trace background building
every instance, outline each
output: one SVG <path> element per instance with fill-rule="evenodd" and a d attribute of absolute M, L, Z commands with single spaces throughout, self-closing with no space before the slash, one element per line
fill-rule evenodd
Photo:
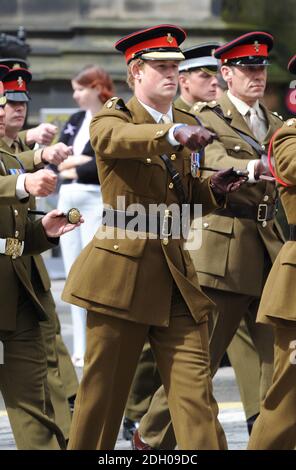
<path fill-rule="evenodd" d="M 75 106 L 72 97 L 70 78 L 86 64 L 96 63 L 106 68 L 115 81 L 117 95 L 127 97 L 129 93 L 125 80 L 125 66 L 121 56 L 113 47 L 115 40 L 134 30 L 160 23 L 177 23 L 187 30 L 188 38 L 184 44 L 185 48 L 202 41 L 213 40 L 224 41 L 252 30 L 263 29 L 275 35 L 276 45 L 273 55 L 274 64 L 270 68 L 270 81 L 268 97 L 272 110 L 282 108 L 283 98 L 287 91 L 290 78 L 285 68 L 289 56 L 296 52 L 296 36 L 293 29 L 296 21 L 295 0 L 282 0 L 275 4 L 265 0 L 184 0 L 27 0 L 0 0 L 1 15 L 0 32 L 15 34 L 20 25 L 24 26 L 31 49 L 29 60 L 33 76 L 32 89 L 33 99 L 30 105 L 30 124 L 38 121 L 40 108 L 62 107 L 66 108 Z"/>

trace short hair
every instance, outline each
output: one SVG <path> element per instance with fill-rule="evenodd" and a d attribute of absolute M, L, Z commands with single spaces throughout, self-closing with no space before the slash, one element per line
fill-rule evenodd
<path fill-rule="evenodd" d="M 133 60 L 128 64 L 127 71 L 127 77 L 126 81 L 128 85 L 131 90 L 134 90 L 134 81 L 135 81 L 131 70 L 134 64 L 136 64 L 140 67 L 142 67 L 144 64 L 144 60 L 140 59 L 142 58 L 138 58 Z"/>
<path fill-rule="evenodd" d="M 99 92 L 98 95 L 100 99 L 103 104 L 115 94 L 113 81 L 107 72 L 102 68 L 98 66 L 94 65 L 86 65 L 75 77 L 74 75 L 73 80 L 83 87 L 90 88 L 97 88 Z"/>

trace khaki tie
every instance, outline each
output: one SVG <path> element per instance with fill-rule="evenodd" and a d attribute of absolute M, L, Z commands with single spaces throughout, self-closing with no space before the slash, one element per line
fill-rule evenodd
<path fill-rule="evenodd" d="M 263 142 L 266 135 L 267 131 L 266 125 L 262 118 L 260 119 L 255 109 L 251 107 L 247 114 L 248 116 L 249 122 L 249 126 L 252 132 L 255 137 L 259 142 Z"/>
<path fill-rule="evenodd" d="M 172 122 L 172 121 L 168 115 L 167 114 L 163 114 L 161 117 L 160 121 L 158 122 L 163 123 L 167 124 Z"/>

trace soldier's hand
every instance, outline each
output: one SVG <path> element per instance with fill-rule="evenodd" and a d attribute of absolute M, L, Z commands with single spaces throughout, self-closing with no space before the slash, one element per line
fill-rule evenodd
<path fill-rule="evenodd" d="M 176 127 L 174 131 L 174 136 L 177 141 L 182 145 L 188 147 L 191 151 L 199 150 L 209 144 L 212 143 L 214 138 L 216 138 L 216 134 L 211 132 L 202 126 L 184 125 L 185 126 Z"/>
<path fill-rule="evenodd" d="M 234 171 L 232 167 L 228 169 L 218 171 L 210 177 L 210 185 L 214 193 L 218 195 L 224 195 L 230 192 L 237 191 L 241 186 L 243 184 L 247 181 L 248 177 L 245 175 L 238 175 L 236 171 Z"/>
<path fill-rule="evenodd" d="M 50 145 L 52 142 L 58 130 L 57 126 L 54 125 L 49 123 L 41 123 L 39 126 L 29 129 L 26 134 L 26 143 L 29 145 L 36 143 L 43 145 Z"/>
<path fill-rule="evenodd" d="M 254 170 L 254 178 L 255 180 L 259 180 L 262 176 L 272 177 L 273 176 L 270 170 L 268 162 L 268 158 L 267 155 L 263 154 L 260 159 L 259 159 L 255 161 Z M 272 163 L 274 167 L 274 160 L 272 156 Z"/>
<path fill-rule="evenodd" d="M 45 169 L 41 169 L 34 173 L 26 173 L 25 182 L 25 190 L 30 194 L 34 196 L 39 196 L 44 197 L 50 194 L 55 190 L 57 182 L 57 175 L 53 171 Z"/>
<path fill-rule="evenodd" d="M 71 155 L 73 154 L 73 150 L 72 146 L 68 146 L 62 142 L 58 142 L 58 143 L 51 146 L 47 147 L 44 148 L 42 154 L 42 159 L 43 161 L 57 166 L 59 165 L 66 159 Z"/>
<path fill-rule="evenodd" d="M 73 230 L 76 227 L 80 226 L 84 221 L 83 217 L 80 217 L 80 220 L 75 224 L 69 223 L 66 216 L 62 211 L 56 209 L 47 213 L 42 219 L 42 224 L 47 236 L 53 238 L 59 237 L 63 234 Z"/>

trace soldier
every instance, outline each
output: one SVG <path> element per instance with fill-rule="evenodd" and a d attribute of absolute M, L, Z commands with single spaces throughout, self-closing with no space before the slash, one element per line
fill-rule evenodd
<path fill-rule="evenodd" d="M 60 368 L 57 352 L 56 335 L 56 331 L 60 329 L 59 321 L 55 309 L 55 304 L 50 289 L 50 280 L 43 260 L 41 255 L 35 255 L 31 257 L 25 257 L 28 267 L 31 272 L 31 280 L 35 290 L 36 296 L 49 317 L 49 321 L 44 321 L 40 325 L 44 339 L 44 343 L 47 356 L 48 368 L 48 373 L 47 378 L 51 399 L 55 414 L 56 422 L 62 430 L 66 439 L 68 439 L 71 419 L 70 408 L 68 402 L 68 398 L 65 391 L 64 384 L 61 379 Z M 28 83 L 31 79 L 31 74 L 28 70 L 22 69 L 14 69 L 7 74 L 3 80 L 4 89 L 7 102 L 5 106 L 5 135 L 0 142 L 0 147 L 10 153 L 17 153 L 21 157 L 20 150 L 24 151 L 30 149 L 18 138 L 18 133 L 23 127 L 27 112 L 27 103 L 30 97 L 27 88 Z M 33 197 L 30 200 L 30 209 L 35 209 L 35 201 Z M 71 391 L 72 397 L 77 391 Z M 20 82 L 22 84 L 21 91 L 19 89 Z"/>
<path fill-rule="evenodd" d="M 210 42 L 191 47 L 182 51 L 185 57 L 184 61 L 180 62 L 179 69 L 179 80 L 180 96 L 175 101 L 175 106 L 187 112 L 195 102 L 203 102 L 215 100 L 217 90 L 217 74 L 219 62 L 213 55 L 219 44 L 214 42 Z M 243 322 L 227 350 L 229 354 L 231 363 L 234 368 L 240 391 L 247 419 L 259 412 L 259 380 L 260 372 L 258 354 Z M 147 341 L 141 355 L 125 411 L 125 418 L 123 422 L 123 437 L 130 440 L 139 424 L 140 420 L 148 410 L 153 395 L 160 384 L 159 376 L 151 349 Z M 163 441 L 161 446 L 166 447 L 169 436 Z M 166 402 L 165 397 L 160 403 Z M 211 330 L 212 321 L 209 325 Z"/>
<path fill-rule="evenodd" d="M 180 95 L 175 102 L 175 106 L 188 112 L 196 102 L 207 102 L 215 99 L 217 91 L 217 79 L 218 61 L 213 55 L 214 50 L 220 45 L 214 42 L 209 43 L 205 43 L 183 50 L 185 60 L 180 63 L 179 68 L 179 81 Z"/>
<path fill-rule="evenodd" d="M 60 429 L 53 421 L 54 416 L 48 392 L 46 379 L 47 371 L 46 357 L 39 322 L 48 319 L 35 293 L 23 255 L 41 252 L 56 245 L 60 235 L 74 228 L 59 211 L 52 211 L 41 220 L 31 223 L 27 217 L 29 193 L 39 195 L 41 191 L 48 194 L 55 188 L 56 176 L 42 170 L 33 175 L 23 173 L 23 168 L 19 160 L 5 152 L 0 152 L 0 186 L 1 198 L 0 217 L 1 221 L 0 246 L 1 290 L 2 310 L 0 321 L 0 338 L 3 348 L 3 355 L 0 367 L 0 386 L 15 439 L 17 447 L 24 450 L 58 449 L 66 447 L 64 437 Z M 5 130 L 4 109 L 6 99 L 3 94 L 3 86 L 1 82 L 0 134 L 2 138 Z"/>
<path fill-rule="evenodd" d="M 296 379 L 296 321 L 295 277 L 296 259 L 295 249 L 296 231 L 295 190 L 296 180 L 295 163 L 296 141 L 296 118 L 288 120 L 276 134 L 274 139 L 273 150 L 275 161 L 276 178 L 279 184 L 280 197 L 290 226 L 290 237 L 281 250 L 273 266 L 266 283 L 259 308 L 257 321 L 264 324 L 272 324 L 275 337 L 275 349 L 274 372 L 272 384 L 261 406 L 260 414 L 256 422 L 249 442 L 248 449 L 253 450 L 295 450 L 296 442 L 296 391 L 295 387 Z M 288 69 L 291 73 L 296 74 L 296 54 L 288 63 Z"/>
<path fill-rule="evenodd" d="M 222 357 L 231 341 L 244 315 L 248 329 L 259 355 L 261 368 L 260 385 L 260 399 L 264 398 L 271 383 L 273 368 L 273 337 L 271 327 L 267 325 L 257 325 L 255 321 L 261 294 L 267 275 L 282 245 L 282 239 L 275 219 L 276 190 L 274 182 L 263 174 L 269 173 L 265 150 L 274 131 L 282 125 L 282 121 L 267 109 L 259 100 L 264 94 L 267 75 L 268 53 L 273 44 L 273 38 L 269 33 L 257 32 L 244 35 L 215 50 L 215 57 L 221 60 L 221 73 L 228 86 L 228 91 L 217 101 L 194 106 L 192 109 L 207 127 L 217 133 L 219 139 L 207 146 L 205 153 L 206 166 L 214 170 L 231 166 L 249 173 L 249 181 L 239 192 L 229 195 L 226 207 L 204 217 L 201 249 L 191 252 L 201 286 L 206 294 L 217 306 L 218 310 L 210 340 L 210 350 L 211 368 L 213 374 L 217 371 Z M 167 433 L 171 435 L 168 409 L 163 407 L 164 391 L 160 390 L 157 397 L 152 401 L 148 412 L 141 421 L 138 432 L 135 436 L 135 446 L 139 448 L 143 447 L 142 441 L 154 448 L 163 448 L 163 441 L 168 445 Z M 248 417 L 248 423 L 251 427 L 257 415 Z M 170 441 L 170 448 L 174 448 L 175 441 Z"/>
<path fill-rule="evenodd" d="M 200 291 L 196 275 L 182 237 L 172 237 L 169 219 L 180 227 L 180 223 L 167 208 L 162 214 L 158 204 L 178 206 L 183 201 L 202 202 L 205 214 L 224 203 L 225 191 L 238 189 L 242 182 L 231 170 L 220 172 L 203 181 L 191 177 L 190 149 L 199 149 L 215 137 L 197 123 L 191 115 L 173 108 L 172 103 L 178 85 L 178 62 L 184 58 L 179 46 L 187 34 L 180 28 L 172 25 L 160 25 L 130 34 L 116 43 L 116 49 L 124 53 L 128 67 L 128 83 L 134 88 L 134 97 L 126 104 L 120 98 L 111 98 L 94 118 L 90 129 L 91 141 L 96 154 L 106 212 L 103 224 L 73 265 L 63 292 L 63 299 L 88 309 L 87 344 L 84 372 L 76 400 L 69 442 L 69 449 L 112 449 L 115 444 L 130 386 L 145 339 L 149 338 L 166 391 L 180 449 L 226 449 L 225 437 L 217 418 L 217 405 L 214 400 L 208 371 L 207 336 L 207 315 L 213 306 Z M 135 204 L 139 213 L 126 209 L 126 205 Z M 198 392 L 192 392 L 196 380 L 198 384 Z M 136 215 L 140 228 L 132 223 Z M 151 226 L 152 218 L 158 222 Z"/>

